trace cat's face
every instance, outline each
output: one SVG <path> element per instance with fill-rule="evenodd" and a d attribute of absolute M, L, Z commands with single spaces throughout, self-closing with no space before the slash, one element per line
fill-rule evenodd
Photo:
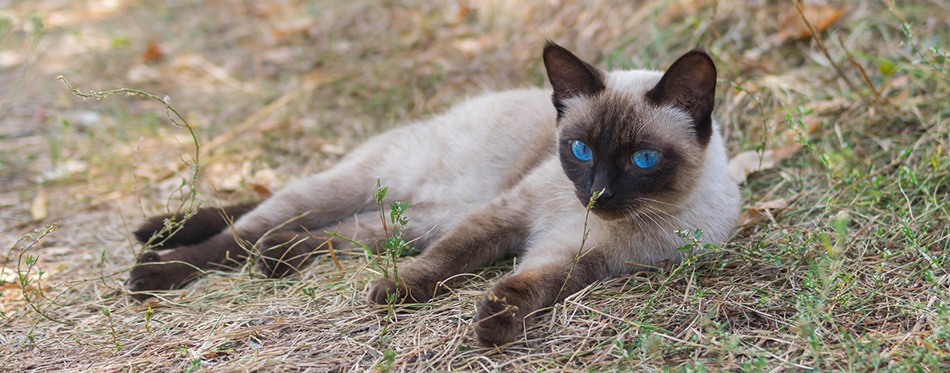
<path fill-rule="evenodd" d="M 576 196 L 585 206 L 594 192 L 602 191 L 591 212 L 604 219 L 613 220 L 655 210 L 672 211 L 692 189 L 701 173 L 706 147 L 712 133 L 711 111 L 714 94 L 716 70 L 706 53 L 692 51 L 680 58 L 662 77 L 657 73 L 637 71 L 606 74 L 585 63 L 561 47 L 549 43 L 544 52 L 545 64 L 554 89 L 554 105 L 558 109 L 559 155 L 564 171 L 574 184 Z"/>

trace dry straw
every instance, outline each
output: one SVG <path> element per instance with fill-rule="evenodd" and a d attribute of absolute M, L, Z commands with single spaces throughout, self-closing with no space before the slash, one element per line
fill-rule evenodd
<path fill-rule="evenodd" d="M 26 79 L 15 91 L 1 91 L 0 244 L 4 245 L 0 283 L 0 371 L 443 371 L 634 370 L 733 371 L 844 370 L 944 371 L 950 368 L 950 233 L 947 202 L 950 180 L 948 45 L 950 9 L 940 1 L 896 2 L 615 1 L 303 2 L 287 0 L 257 4 L 213 1 L 153 5 L 40 1 L 13 2 L 0 18 L 0 86 Z M 545 84 L 538 54 L 545 39 L 554 40 L 601 66 L 663 68 L 682 52 L 699 45 L 712 52 L 719 68 L 717 112 L 731 153 L 768 151 L 800 142 L 801 149 L 771 168 L 751 173 L 741 188 L 748 206 L 785 206 L 763 209 L 726 245 L 705 256 L 676 265 L 604 280 L 535 315 L 519 341 L 499 349 L 478 346 L 471 330 L 475 305 L 496 278 L 511 269 L 511 261 L 460 278 L 446 293 L 427 304 L 387 309 L 366 306 L 363 294 L 380 270 L 361 249 L 334 247 L 335 257 L 323 254 L 301 275 L 273 281 L 248 268 L 236 273 L 214 273 L 145 305 L 130 300 L 121 285 L 139 247 L 129 242 L 129 233 L 145 216 L 174 209 L 193 194 L 207 205 L 257 198 L 305 173 L 318 172 L 369 136 L 487 90 Z M 85 87 L 131 86 L 149 92 L 166 92 L 195 134 L 169 124 L 157 102 L 131 97 L 80 99 L 61 87 L 54 78 L 61 73 Z M 180 161 L 194 161 L 192 140 L 215 149 L 201 154 L 200 173 Z M 49 211 L 47 220 L 31 221 L 30 204 Z"/>

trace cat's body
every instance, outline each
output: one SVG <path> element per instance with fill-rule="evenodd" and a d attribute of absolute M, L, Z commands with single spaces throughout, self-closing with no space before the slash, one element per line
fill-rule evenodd
<path fill-rule="evenodd" d="M 385 235 L 372 197 L 378 177 L 388 189 L 386 201 L 408 201 L 412 228 L 407 234 L 424 253 L 399 267 L 399 284 L 389 278 L 378 279 L 369 290 L 369 301 L 383 304 L 394 293 L 398 301 L 425 301 L 439 293 L 441 282 L 459 273 L 476 270 L 514 250 L 522 255 L 514 272 L 500 280 L 479 307 L 476 334 L 485 344 L 501 344 L 514 340 L 527 314 L 558 301 L 595 281 L 664 260 L 678 260 L 685 254 L 675 249 L 688 242 L 673 232 L 678 229 L 702 229 L 704 242 L 722 243 L 730 234 L 738 212 L 738 188 L 726 177 L 726 153 L 711 113 L 716 71 L 707 55 L 694 51 L 680 59 L 666 74 L 649 71 L 600 72 L 553 43 L 545 48 L 545 64 L 554 89 L 554 106 L 550 91 L 529 89 L 481 95 L 441 115 L 376 136 L 328 171 L 296 181 L 233 222 L 233 231 L 212 224 L 206 240 L 179 241 L 182 246 L 162 256 L 147 251 L 132 272 L 127 286 L 135 291 L 177 288 L 196 276 L 197 271 L 184 264 L 162 261 L 184 261 L 204 269 L 232 261 L 239 262 L 248 254 L 235 242 L 234 235 L 253 242 L 273 228 L 281 226 L 259 242 L 260 251 L 288 241 L 307 240 L 296 246 L 287 245 L 265 252 L 261 267 L 266 274 L 279 277 L 296 271 L 320 241 L 308 237 L 330 231 L 360 240 L 382 239 Z M 143 241 L 160 227 L 161 221 L 155 218 L 135 234 Z M 586 204 L 594 191 L 602 192 L 588 217 Z M 200 236 L 200 225 L 188 223 L 182 231 Z M 199 212 L 199 220 L 216 220 L 212 211 Z M 173 235 L 165 246 L 177 246 Z"/>

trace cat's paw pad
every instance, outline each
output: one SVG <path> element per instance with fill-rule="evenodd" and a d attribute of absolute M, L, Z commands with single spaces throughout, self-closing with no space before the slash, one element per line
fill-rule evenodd
<path fill-rule="evenodd" d="M 367 301 L 372 304 L 384 305 L 388 304 L 411 303 L 422 303 L 428 301 L 434 296 L 435 288 L 434 284 L 430 286 L 420 282 L 412 281 L 408 276 L 401 276 L 398 285 L 391 277 L 387 276 L 375 280 L 371 287 L 367 297 Z"/>
<path fill-rule="evenodd" d="M 151 296 L 144 292 L 159 290 L 170 290 L 185 284 L 195 278 L 196 270 L 184 263 L 164 262 L 160 255 L 152 251 L 146 251 L 138 258 L 137 263 L 129 272 L 129 277 L 125 283 L 126 288 L 130 291 L 133 298 L 142 301 Z"/>
<path fill-rule="evenodd" d="M 258 261 L 258 267 L 264 275 L 273 278 L 278 278 L 294 274 L 300 271 L 313 257 L 313 251 L 308 242 L 302 242 L 300 237 L 292 232 L 281 232 L 264 239 L 260 246 L 264 252 L 261 255 Z"/>
<path fill-rule="evenodd" d="M 489 346 L 498 346 L 506 344 L 515 340 L 523 329 L 524 321 L 520 314 L 520 310 L 518 306 L 509 304 L 507 297 L 499 297 L 495 293 L 491 292 L 478 304 L 474 328 L 477 340 L 484 345 Z"/>

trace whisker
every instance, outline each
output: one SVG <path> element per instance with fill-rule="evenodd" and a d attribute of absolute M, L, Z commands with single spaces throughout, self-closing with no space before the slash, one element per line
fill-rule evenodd
<path fill-rule="evenodd" d="M 686 207 L 682 205 L 666 202 L 647 197 L 638 196 L 637 199 L 648 202 L 673 207 L 680 209 L 686 209 Z"/>
<path fill-rule="evenodd" d="M 657 208 L 651 205 L 644 205 L 651 211 L 656 212 L 658 217 L 663 218 L 670 226 L 674 226 L 674 223 L 681 225 L 688 225 L 682 217 L 676 215 L 670 214 L 670 213 Z M 660 213 L 673 220 L 672 222 L 665 218 L 659 215 Z M 684 228 L 683 226 L 678 228 Z"/>

